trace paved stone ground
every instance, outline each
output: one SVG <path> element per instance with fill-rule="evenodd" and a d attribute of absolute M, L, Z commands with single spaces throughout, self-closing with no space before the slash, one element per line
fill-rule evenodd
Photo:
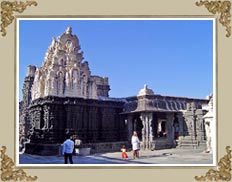
<path fill-rule="evenodd" d="M 133 159 L 132 152 L 127 152 L 129 159 L 121 159 L 121 152 L 105 153 L 101 153 L 84 156 L 77 156 L 79 155 L 73 156 L 74 165 L 75 164 L 113 164 L 111 165 L 118 164 L 125 164 L 125 165 L 129 164 L 138 165 L 159 164 L 163 165 L 164 164 L 176 165 L 181 164 L 188 164 L 186 165 L 193 164 L 193 165 L 200 164 L 213 164 L 213 154 L 205 153 L 203 149 L 195 149 L 191 148 L 187 149 L 182 149 L 177 148 L 173 149 L 170 149 L 150 151 L 140 151 L 140 159 Z M 40 156 L 25 154 L 19 154 L 19 164 L 63 164 L 64 161 L 63 156 Z"/>

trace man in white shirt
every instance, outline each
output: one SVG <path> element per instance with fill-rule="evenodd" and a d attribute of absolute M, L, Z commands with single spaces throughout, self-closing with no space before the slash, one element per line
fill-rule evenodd
<path fill-rule="evenodd" d="M 72 155 L 74 148 L 74 142 L 70 139 L 73 137 L 69 136 L 68 135 L 67 139 L 63 144 L 63 149 L 62 153 L 64 156 L 64 163 L 67 164 L 68 162 L 68 158 L 71 165 L 72 163 L 73 165 Z"/>
<path fill-rule="evenodd" d="M 134 158 L 139 158 L 140 143 L 140 140 L 139 139 L 136 131 L 134 131 L 133 134 L 131 141 L 133 153 L 133 158 L 136 159 Z"/>

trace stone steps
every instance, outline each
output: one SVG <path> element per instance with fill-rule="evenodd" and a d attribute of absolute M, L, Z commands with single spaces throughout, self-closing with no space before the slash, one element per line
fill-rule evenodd
<path fill-rule="evenodd" d="M 181 138 L 178 142 L 178 147 L 182 148 L 183 147 L 189 147 L 187 148 L 191 147 L 196 148 L 199 146 L 199 141 L 197 140 L 195 140 L 190 137 L 183 137 L 185 138 Z"/>

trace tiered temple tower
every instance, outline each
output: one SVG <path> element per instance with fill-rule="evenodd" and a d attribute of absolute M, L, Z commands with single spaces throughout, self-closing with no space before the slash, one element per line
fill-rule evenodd
<path fill-rule="evenodd" d="M 108 78 L 96 76 L 91 76 L 91 74 L 88 63 L 87 61 L 83 61 L 84 59 L 77 36 L 72 34 L 72 30 L 69 26 L 66 31 L 62 35 L 57 38 L 53 38 L 52 42 L 47 51 L 44 60 L 42 67 L 37 67 L 35 73 L 34 77 L 34 81 L 31 92 L 32 100 L 48 96 L 67 97 L 77 97 L 93 99 L 97 99 L 99 96 L 108 97 L 108 93 L 110 89 L 108 82 Z"/>

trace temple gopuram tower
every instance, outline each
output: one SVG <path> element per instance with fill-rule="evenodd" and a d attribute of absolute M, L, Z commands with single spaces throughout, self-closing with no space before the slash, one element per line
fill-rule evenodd
<path fill-rule="evenodd" d="M 35 72 L 34 81 L 31 92 L 32 96 L 32 100 L 48 96 L 67 97 L 77 97 L 95 99 L 99 96 L 108 97 L 108 93 L 110 89 L 108 83 L 108 78 L 92 76 L 89 67 L 88 62 L 84 61 L 83 53 L 80 49 L 80 45 L 77 36 L 72 34 L 72 30 L 69 26 L 66 31 L 62 35 L 57 38 L 53 38 L 52 42 L 47 51 L 44 60 L 42 67 L 37 67 Z"/>

